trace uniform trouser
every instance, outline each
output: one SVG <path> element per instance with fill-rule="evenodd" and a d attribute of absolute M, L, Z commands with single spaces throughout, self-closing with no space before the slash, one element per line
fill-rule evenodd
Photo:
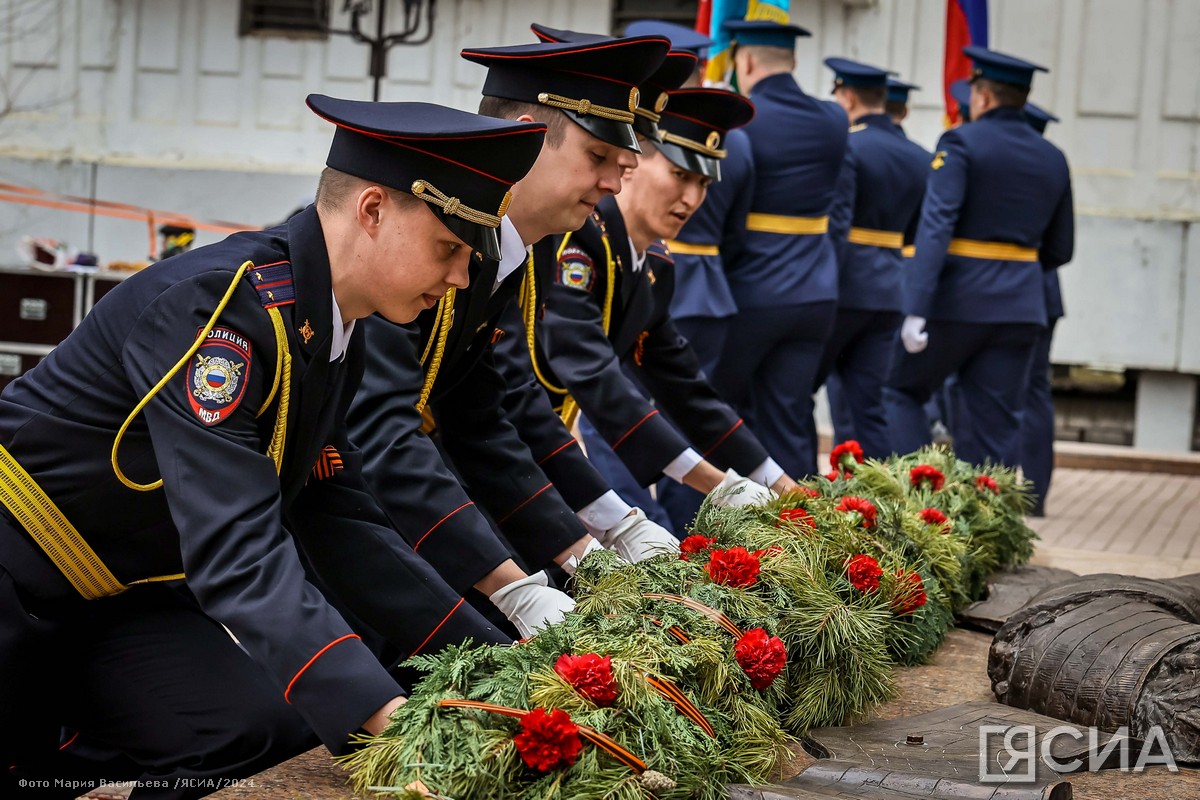
<path fill-rule="evenodd" d="M 825 380 L 826 397 L 829 405 L 831 421 L 833 428 L 833 440 L 834 444 L 850 440 L 856 440 L 857 434 L 854 425 L 854 419 L 850 412 L 839 374 L 835 371 L 829 374 Z"/>
<path fill-rule="evenodd" d="M 831 375 L 837 375 L 840 391 L 839 404 L 843 405 L 853 421 L 852 429 L 867 458 L 883 459 L 892 453 L 888 423 L 883 401 L 883 388 L 895 350 L 902 314 L 890 311 L 840 308 L 837 312 L 833 329 L 820 362 L 814 384 L 814 392 Z"/>
<path fill-rule="evenodd" d="M 671 530 L 671 521 L 664 510 L 652 496 L 647 488 L 640 485 L 619 457 L 585 416 L 579 415 L 578 423 L 588 458 L 596 469 L 607 480 L 614 491 L 628 504 L 642 509 L 649 519 Z"/>
<path fill-rule="evenodd" d="M 1036 343 L 1030 372 L 1029 387 L 1022 422 L 1022 448 L 1021 465 L 1024 477 L 1032 483 L 1034 506 L 1031 513 L 1038 516 L 1044 515 L 1046 498 L 1050 487 L 1054 461 L 1053 446 L 1055 430 L 1055 417 L 1050 378 L 1050 351 L 1053 332 L 1057 319 L 1052 319 L 1049 326 L 1043 330 Z"/>
<path fill-rule="evenodd" d="M 46 600 L 30 596 L 0 565 L 0 765 L 0 797 L 77 797 L 101 782 L 134 782 L 133 799 L 201 797 L 316 746 L 319 742 L 296 711 L 284 701 L 283 692 L 216 622 L 204 615 L 187 591 L 163 585 L 134 587 L 122 595 L 90 601 L 75 597 Z"/>
<path fill-rule="evenodd" d="M 732 319 L 731 317 L 683 317 L 674 319 L 675 326 L 690 343 L 698 358 L 702 370 L 708 377 L 713 375 L 724 345 Z M 681 536 L 693 520 L 704 498 L 701 492 L 669 478 L 663 478 L 657 485 L 656 493 L 658 501 L 672 524 L 666 527 Z"/>
<path fill-rule="evenodd" d="M 951 374 L 957 373 L 960 389 L 971 419 L 971 441 L 968 448 L 959 450 L 960 457 L 973 463 L 991 462 L 1012 465 L 1019 464 L 1021 449 L 1021 418 L 1035 343 L 1044 326 L 1020 323 L 970 323 L 953 321 L 931 320 L 927 323 L 928 345 L 921 353 L 910 354 L 899 344 L 885 393 L 894 446 L 898 453 L 908 453 L 930 443 L 930 431 L 923 405 Z"/>
<path fill-rule="evenodd" d="M 835 300 L 792 305 L 744 309 L 734 317 L 713 381 L 714 386 L 740 414 L 771 455 L 789 475 L 797 479 L 815 472 L 817 442 L 812 435 L 813 383 L 836 312 Z"/>

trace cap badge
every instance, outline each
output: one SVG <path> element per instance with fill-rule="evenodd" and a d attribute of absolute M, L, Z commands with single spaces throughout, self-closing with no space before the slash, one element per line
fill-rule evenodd
<path fill-rule="evenodd" d="M 629 104 L 628 102 L 629 111 L 632 112 L 637 108 L 640 102 L 640 92 L 636 86 L 631 88 L 629 98 Z"/>
<path fill-rule="evenodd" d="M 719 146 L 721 138 L 720 133 L 716 131 L 711 131 L 706 138 L 706 146 L 711 149 L 715 149 Z"/>
<path fill-rule="evenodd" d="M 654 110 L 659 113 L 660 113 L 664 110 L 668 103 L 668 94 L 664 92 L 659 95 L 659 96 L 655 102 Z"/>

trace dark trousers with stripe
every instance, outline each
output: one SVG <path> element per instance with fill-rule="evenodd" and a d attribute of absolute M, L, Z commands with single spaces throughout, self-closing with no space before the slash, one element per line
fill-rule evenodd
<path fill-rule="evenodd" d="M 837 433 L 837 415 L 847 415 L 852 422 L 851 427 L 857 440 L 868 458 L 884 458 L 892 453 L 891 439 L 883 399 L 883 389 L 895 351 L 902 315 L 891 311 L 839 308 L 833 328 L 818 368 L 814 389 L 819 388 L 829 376 L 836 375 L 838 388 L 830 398 L 831 414 L 835 414 L 835 436 L 844 441 Z M 835 413 L 834 398 L 839 402 Z"/>
<path fill-rule="evenodd" d="M 741 310 L 733 319 L 713 380 L 714 386 L 741 415 L 772 456 L 791 477 L 800 478 L 816 471 L 816 441 L 813 435 L 813 384 L 836 313 L 835 300 Z"/>
<path fill-rule="evenodd" d="M 673 319 L 676 327 L 690 343 L 698 358 L 701 368 L 706 376 L 712 376 L 716 369 L 733 317 L 683 317 Z M 677 535 L 684 535 L 688 526 L 692 523 L 705 496 L 698 491 L 667 477 L 657 483 L 656 494 L 659 503 L 672 523 L 666 527 Z"/>
<path fill-rule="evenodd" d="M 1053 332 L 1058 319 L 1052 319 L 1049 326 L 1040 334 L 1035 345 L 1029 380 L 1029 389 L 1022 422 L 1022 448 L 1021 465 L 1024 477 L 1032 483 L 1034 506 L 1031 513 L 1037 516 L 1044 515 L 1046 498 L 1051 484 L 1054 461 L 1053 447 L 1055 432 L 1055 415 L 1051 387 L 1051 373 L 1050 354 Z"/>
<path fill-rule="evenodd" d="M 908 453 L 930 443 L 928 419 L 923 406 L 951 374 L 957 373 L 959 389 L 970 419 L 970 442 L 957 450 L 960 457 L 973 463 L 988 461 L 1009 465 L 1019 464 L 1021 456 L 1021 422 L 1034 348 L 1044 326 L 1018 323 L 992 324 L 931 320 L 927 323 L 928 345 L 921 353 L 910 354 L 898 343 L 885 394 L 893 444 L 898 453 Z"/>
<path fill-rule="evenodd" d="M 77 597 L 43 598 L 24 591 L 0 565 L 0 797 L 75 797 L 103 782 L 134 782 L 133 799 L 201 797 L 299 754 L 319 743 L 299 714 L 284 701 L 283 693 L 217 623 L 205 616 L 187 592 L 163 585 L 136 587 L 119 596 L 87 602 Z"/>

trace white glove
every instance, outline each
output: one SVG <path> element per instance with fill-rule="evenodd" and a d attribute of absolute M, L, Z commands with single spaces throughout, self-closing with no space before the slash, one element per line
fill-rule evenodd
<path fill-rule="evenodd" d="M 579 563 L 591 553 L 598 551 L 604 551 L 605 547 L 596 538 L 590 538 L 582 555 L 577 557 L 573 554 L 560 566 L 569 576 L 574 576 Z"/>
<path fill-rule="evenodd" d="M 905 317 L 901 329 L 901 340 L 906 351 L 911 354 L 918 354 L 928 346 L 928 334 L 925 330 L 926 319 L 922 317 L 909 315 Z"/>
<path fill-rule="evenodd" d="M 731 468 L 726 473 L 720 484 L 712 490 L 710 494 L 715 505 L 726 507 L 736 507 L 752 505 L 761 505 L 771 501 L 774 496 L 770 489 L 740 475 Z"/>
<path fill-rule="evenodd" d="M 623 559 L 634 563 L 665 552 L 678 554 L 680 541 L 667 530 L 658 524 L 648 519 L 643 510 L 634 507 L 633 512 L 604 534 L 603 540 L 606 547 L 615 550 Z"/>
<path fill-rule="evenodd" d="M 557 590 L 549 588 L 547 575 L 541 571 L 506 585 L 491 595 L 489 599 L 517 628 L 523 639 L 534 635 L 536 630 L 561 621 L 567 613 L 573 610 L 574 602 L 569 596 Z"/>

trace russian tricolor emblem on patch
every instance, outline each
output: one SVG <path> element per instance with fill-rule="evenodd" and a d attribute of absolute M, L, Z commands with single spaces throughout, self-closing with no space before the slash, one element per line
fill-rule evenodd
<path fill-rule="evenodd" d="M 559 259 L 560 274 L 559 279 L 561 284 L 570 288 L 591 292 L 594 282 L 593 261 L 587 253 L 578 247 L 569 247 L 564 250 Z"/>
<path fill-rule="evenodd" d="M 234 411 L 242 400 L 250 369 L 251 343 L 241 334 L 226 328 L 214 327 L 193 358 L 186 377 L 189 402 L 194 413 L 207 426 L 219 424 Z"/>

